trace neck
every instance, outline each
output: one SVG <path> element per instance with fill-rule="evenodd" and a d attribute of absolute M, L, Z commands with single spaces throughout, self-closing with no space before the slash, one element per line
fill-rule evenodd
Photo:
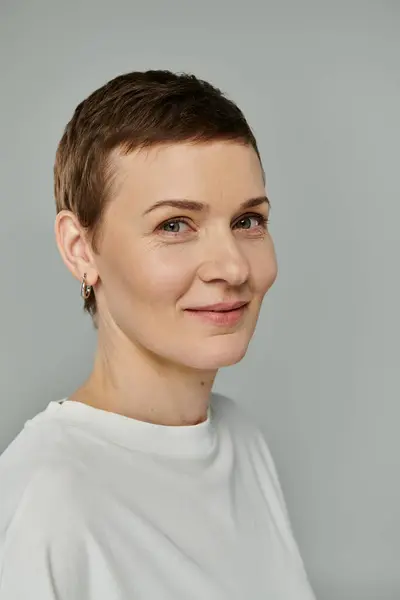
<path fill-rule="evenodd" d="M 151 423 L 166 425 L 193 425 L 206 420 L 212 387 L 216 376 L 216 371 L 201 371 L 164 360 L 145 349 L 133 343 L 121 334 L 110 342 L 99 329 L 99 335 L 93 370 L 87 381 L 69 398 L 99 408 Z"/>

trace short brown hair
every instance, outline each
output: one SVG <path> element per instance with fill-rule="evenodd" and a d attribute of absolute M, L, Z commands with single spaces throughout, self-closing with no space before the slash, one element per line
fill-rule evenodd
<path fill-rule="evenodd" d="M 54 189 L 57 212 L 66 209 L 72 211 L 91 237 L 92 249 L 96 251 L 97 239 L 105 207 L 111 196 L 112 172 L 110 157 L 111 151 L 117 148 L 126 154 L 134 150 L 169 143 L 231 140 L 251 145 L 260 157 L 255 137 L 241 110 L 217 88 L 191 74 L 177 74 L 164 70 L 150 70 L 143 72 L 138 71 L 119 75 L 92 93 L 78 105 L 65 129 L 57 149 L 54 170 Z M 94 317 L 97 311 L 96 299 L 93 290 L 83 308 Z"/>

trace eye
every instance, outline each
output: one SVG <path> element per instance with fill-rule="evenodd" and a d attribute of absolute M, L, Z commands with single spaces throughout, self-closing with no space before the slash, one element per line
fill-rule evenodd
<path fill-rule="evenodd" d="M 249 215 L 244 215 L 234 224 L 234 228 L 249 230 L 256 228 L 260 228 L 265 229 L 268 222 L 268 218 L 261 214 L 251 214 Z M 255 226 L 254 224 L 255 221 Z"/>
<path fill-rule="evenodd" d="M 185 220 L 181 219 L 172 219 L 170 220 L 165 222 L 160 225 L 159 228 L 162 232 L 172 233 L 173 234 L 177 234 L 182 233 L 184 230 L 184 226 L 189 227 L 188 223 Z M 183 227 L 183 231 L 182 230 L 182 225 Z"/>

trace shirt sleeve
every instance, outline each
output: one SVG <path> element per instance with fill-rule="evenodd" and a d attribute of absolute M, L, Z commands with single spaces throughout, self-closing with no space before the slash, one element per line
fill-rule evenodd
<path fill-rule="evenodd" d="M 291 521 L 277 469 L 266 439 L 260 429 L 257 429 L 259 447 L 264 459 L 269 476 L 269 481 L 272 487 L 273 493 L 270 498 L 271 506 L 274 511 L 275 519 L 279 525 L 293 559 L 296 562 L 301 573 L 305 584 L 309 589 L 310 600 L 314 600 L 314 595 L 296 537 L 295 537 Z"/>
<path fill-rule="evenodd" d="M 86 551 L 83 538 L 79 534 L 78 519 L 73 507 L 68 505 L 68 501 L 56 502 L 60 489 L 57 485 L 57 478 L 49 477 L 47 473 L 42 472 L 33 477 L 24 492 L 5 535 L 0 552 L 0 600 L 19 600 L 31 598 L 41 600 L 89 600 L 90 596 Z"/>

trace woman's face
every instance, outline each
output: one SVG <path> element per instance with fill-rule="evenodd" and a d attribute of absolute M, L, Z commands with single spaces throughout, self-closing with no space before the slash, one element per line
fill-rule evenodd
<path fill-rule="evenodd" d="M 236 363 L 244 356 L 256 324 L 263 297 L 276 278 L 277 266 L 273 243 L 266 225 L 269 209 L 259 160 L 253 148 L 233 142 L 211 142 L 194 145 L 181 143 L 143 150 L 115 158 L 116 174 L 113 196 L 105 214 L 99 251 L 96 260 L 99 278 L 96 285 L 96 295 L 100 320 L 111 321 L 136 345 L 154 353 L 164 360 L 196 369 L 214 369 Z M 218 303 L 245 303 L 245 307 L 229 312 L 219 311 Z M 200 310 L 211 305 L 215 310 Z"/>

